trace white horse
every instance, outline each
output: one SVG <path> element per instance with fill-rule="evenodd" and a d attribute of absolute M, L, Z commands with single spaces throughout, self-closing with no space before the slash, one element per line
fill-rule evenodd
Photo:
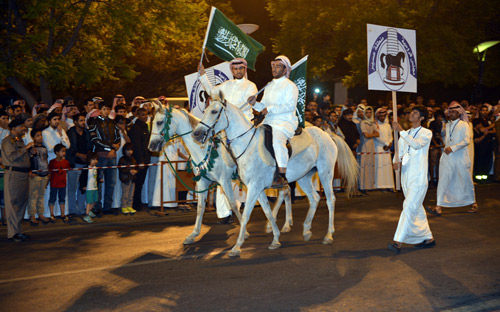
<path fill-rule="evenodd" d="M 246 203 L 243 213 L 239 236 L 235 245 L 229 254 L 231 256 L 239 256 L 245 237 L 245 233 L 248 222 L 256 201 L 259 200 L 264 212 L 271 223 L 274 238 L 269 248 L 275 249 L 280 247 L 278 230 L 270 209 L 264 190 L 271 186 L 276 168 L 275 162 L 267 151 L 263 151 L 262 147 L 263 127 L 255 128 L 239 109 L 223 100 L 212 100 L 210 105 L 205 111 L 202 119 L 192 134 L 196 141 L 204 143 L 208 137 L 225 130 L 227 137 L 230 141 L 230 148 L 237 159 L 238 170 L 240 178 L 248 188 Z M 286 176 L 288 181 L 297 181 L 309 199 L 310 207 L 304 223 L 303 234 L 304 240 L 308 241 L 312 237 L 311 226 L 320 198 L 313 186 L 312 175 L 317 171 L 325 192 L 329 213 L 329 223 L 327 233 L 322 241 L 325 245 L 333 242 L 334 224 L 334 209 L 335 197 L 332 185 L 335 164 L 339 153 L 338 166 L 340 173 L 345 179 L 345 187 L 348 194 L 352 193 L 357 186 L 358 170 L 357 162 L 346 143 L 341 138 L 331 138 L 327 133 L 316 127 L 311 127 L 303 130 L 311 139 L 311 143 L 304 146 L 298 154 L 294 152 L 288 163 Z M 291 140 L 293 147 L 295 139 Z"/>
<path fill-rule="evenodd" d="M 165 133 L 170 138 L 176 135 L 181 136 L 188 150 L 193 161 L 198 164 L 204 160 L 207 154 L 208 146 L 202 146 L 194 141 L 190 134 L 199 121 L 199 119 L 184 110 L 173 109 L 169 111 L 160 105 L 152 124 L 152 131 L 149 144 L 149 150 L 156 152 L 161 151 L 163 146 L 166 142 L 163 136 Z M 219 183 L 232 209 L 239 221 L 241 221 L 241 215 L 235 203 L 234 195 L 231 183 L 232 176 L 236 168 L 236 165 L 226 149 L 219 144 L 217 150 L 219 157 L 215 158 L 212 170 L 207 171 L 206 176 L 201 178 L 196 184 L 196 191 L 207 189 L 214 182 Z M 206 200 L 208 192 L 198 193 L 197 214 L 195 225 L 191 234 L 185 239 L 184 244 L 192 244 L 200 233 L 203 216 L 205 210 Z M 281 231 L 288 232 L 292 223 L 291 216 L 291 202 L 288 195 L 285 199 L 287 204 L 287 221 Z M 169 124 L 168 134 L 164 132 L 167 121 Z M 284 196 L 280 191 L 280 199 Z M 281 200 L 276 203 L 281 206 Z M 248 232 L 245 232 L 247 238 L 249 236 Z"/>

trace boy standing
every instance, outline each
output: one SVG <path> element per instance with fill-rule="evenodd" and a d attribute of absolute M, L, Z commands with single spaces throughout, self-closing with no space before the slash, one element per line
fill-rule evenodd
<path fill-rule="evenodd" d="M 54 147 L 54 152 L 57 157 L 49 162 L 49 169 L 51 170 L 50 181 L 50 195 L 49 199 L 50 217 L 49 221 L 55 224 L 54 209 L 56 198 L 58 198 L 59 205 L 61 212 L 61 218 L 65 223 L 69 222 L 69 218 L 65 214 L 65 202 L 66 192 L 67 174 L 67 170 L 63 169 L 70 169 L 69 162 L 65 159 L 66 151 L 66 147 L 62 144 L 56 144 Z M 57 169 L 57 172 L 52 170 Z"/>
<path fill-rule="evenodd" d="M 31 153 L 31 167 L 29 183 L 29 204 L 30 224 L 35 226 L 39 224 L 36 218 L 36 213 L 38 213 L 39 219 L 44 223 L 48 223 L 49 221 L 44 215 L 45 208 L 44 206 L 45 190 L 49 181 L 49 175 L 48 152 L 46 148 L 43 144 L 42 130 L 38 129 L 33 129 L 30 134 L 33 141 L 36 153 Z M 35 173 L 31 172 L 34 170 L 38 171 Z"/>
<path fill-rule="evenodd" d="M 122 195 L 121 208 L 123 214 L 134 213 L 137 211 L 132 208 L 133 201 L 133 197 L 135 186 L 135 177 L 138 172 L 137 168 L 119 168 L 119 177 L 121 182 L 122 190 Z M 123 153 L 125 155 L 121 157 L 119 161 L 119 166 L 130 165 L 136 165 L 137 163 L 133 156 L 132 157 L 133 152 L 132 143 L 126 143 L 123 148 Z"/>
<path fill-rule="evenodd" d="M 80 190 L 82 193 L 85 192 L 87 202 L 85 215 L 83 216 L 83 220 L 88 223 L 93 223 L 92 218 L 96 216 L 92 211 L 96 202 L 98 201 L 98 171 L 96 167 L 98 163 L 98 155 L 94 152 L 89 152 L 87 155 L 88 166 L 88 170 L 83 170 L 83 171 L 79 178 Z"/>

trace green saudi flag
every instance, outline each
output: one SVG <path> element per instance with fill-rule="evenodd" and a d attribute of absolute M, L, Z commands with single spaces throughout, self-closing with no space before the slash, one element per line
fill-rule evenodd
<path fill-rule="evenodd" d="M 305 127 L 305 122 L 304 118 L 306 95 L 307 83 L 306 79 L 307 75 L 307 61 L 308 55 L 307 55 L 293 65 L 290 74 L 289 79 L 295 83 L 298 89 L 298 99 L 297 103 L 296 112 L 299 122 L 299 126 L 303 128 Z"/>
<path fill-rule="evenodd" d="M 257 41 L 246 34 L 236 25 L 221 12 L 214 7 L 212 8 L 203 47 L 208 49 L 223 60 L 230 61 L 235 58 L 242 58 L 247 59 L 248 67 L 255 71 L 255 64 L 257 56 L 264 51 L 264 46 Z"/>

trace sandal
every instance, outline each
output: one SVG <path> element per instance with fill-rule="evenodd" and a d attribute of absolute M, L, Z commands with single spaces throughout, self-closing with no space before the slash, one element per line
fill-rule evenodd
<path fill-rule="evenodd" d="M 49 218 L 49 221 L 52 223 L 56 223 L 56 220 L 54 216 L 52 214 Z"/>
<path fill-rule="evenodd" d="M 64 223 L 68 223 L 69 221 L 69 217 L 65 215 L 60 217 Z"/>
<path fill-rule="evenodd" d="M 478 211 L 478 207 L 477 203 L 474 203 L 470 209 L 467 211 L 470 213 L 477 213 Z"/>
<path fill-rule="evenodd" d="M 435 208 L 431 208 L 430 206 L 424 206 L 424 209 L 429 213 L 435 216 L 441 216 L 441 213 L 436 210 Z"/>
<path fill-rule="evenodd" d="M 389 250 L 396 252 L 398 255 L 401 251 L 401 247 L 399 247 L 397 243 L 389 243 L 387 246 Z"/>
<path fill-rule="evenodd" d="M 432 242 L 427 242 L 425 239 L 423 242 L 418 244 L 414 245 L 414 248 L 420 249 L 427 248 L 431 248 L 436 246 L 436 241 L 434 240 L 430 241 Z"/>

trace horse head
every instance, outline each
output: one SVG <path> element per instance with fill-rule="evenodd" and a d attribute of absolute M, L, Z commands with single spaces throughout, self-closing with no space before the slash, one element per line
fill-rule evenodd
<path fill-rule="evenodd" d="M 149 142 L 148 149 L 153 152 L 160 152 L 163 146 L 166 142 L 164 138 L 166 126 L 167 121 L 171 123 L 172 117 L 172 109 L 164 106 L 160 104 L 157 109 L 153 120 L 151 124 L 151 134 Z M 171 137 L 175 132 L 175 125 L 170 124 L 168 131 L 168 137 Z"/>
<path fill-rule="evenodd" d="M 211 98 L 210 104 L 205 110 L 202 118 L 198 125 L 194 128 L 192 135 L 193 139 L 198 142 L 204 144 L 210 135 L 214 135 L 228 127 L 228 118 L 220 118 L 223 112 L 227 107 L 227 103 L 223 96 L 222 92 L 219 92 L 219 94 Z"/>

